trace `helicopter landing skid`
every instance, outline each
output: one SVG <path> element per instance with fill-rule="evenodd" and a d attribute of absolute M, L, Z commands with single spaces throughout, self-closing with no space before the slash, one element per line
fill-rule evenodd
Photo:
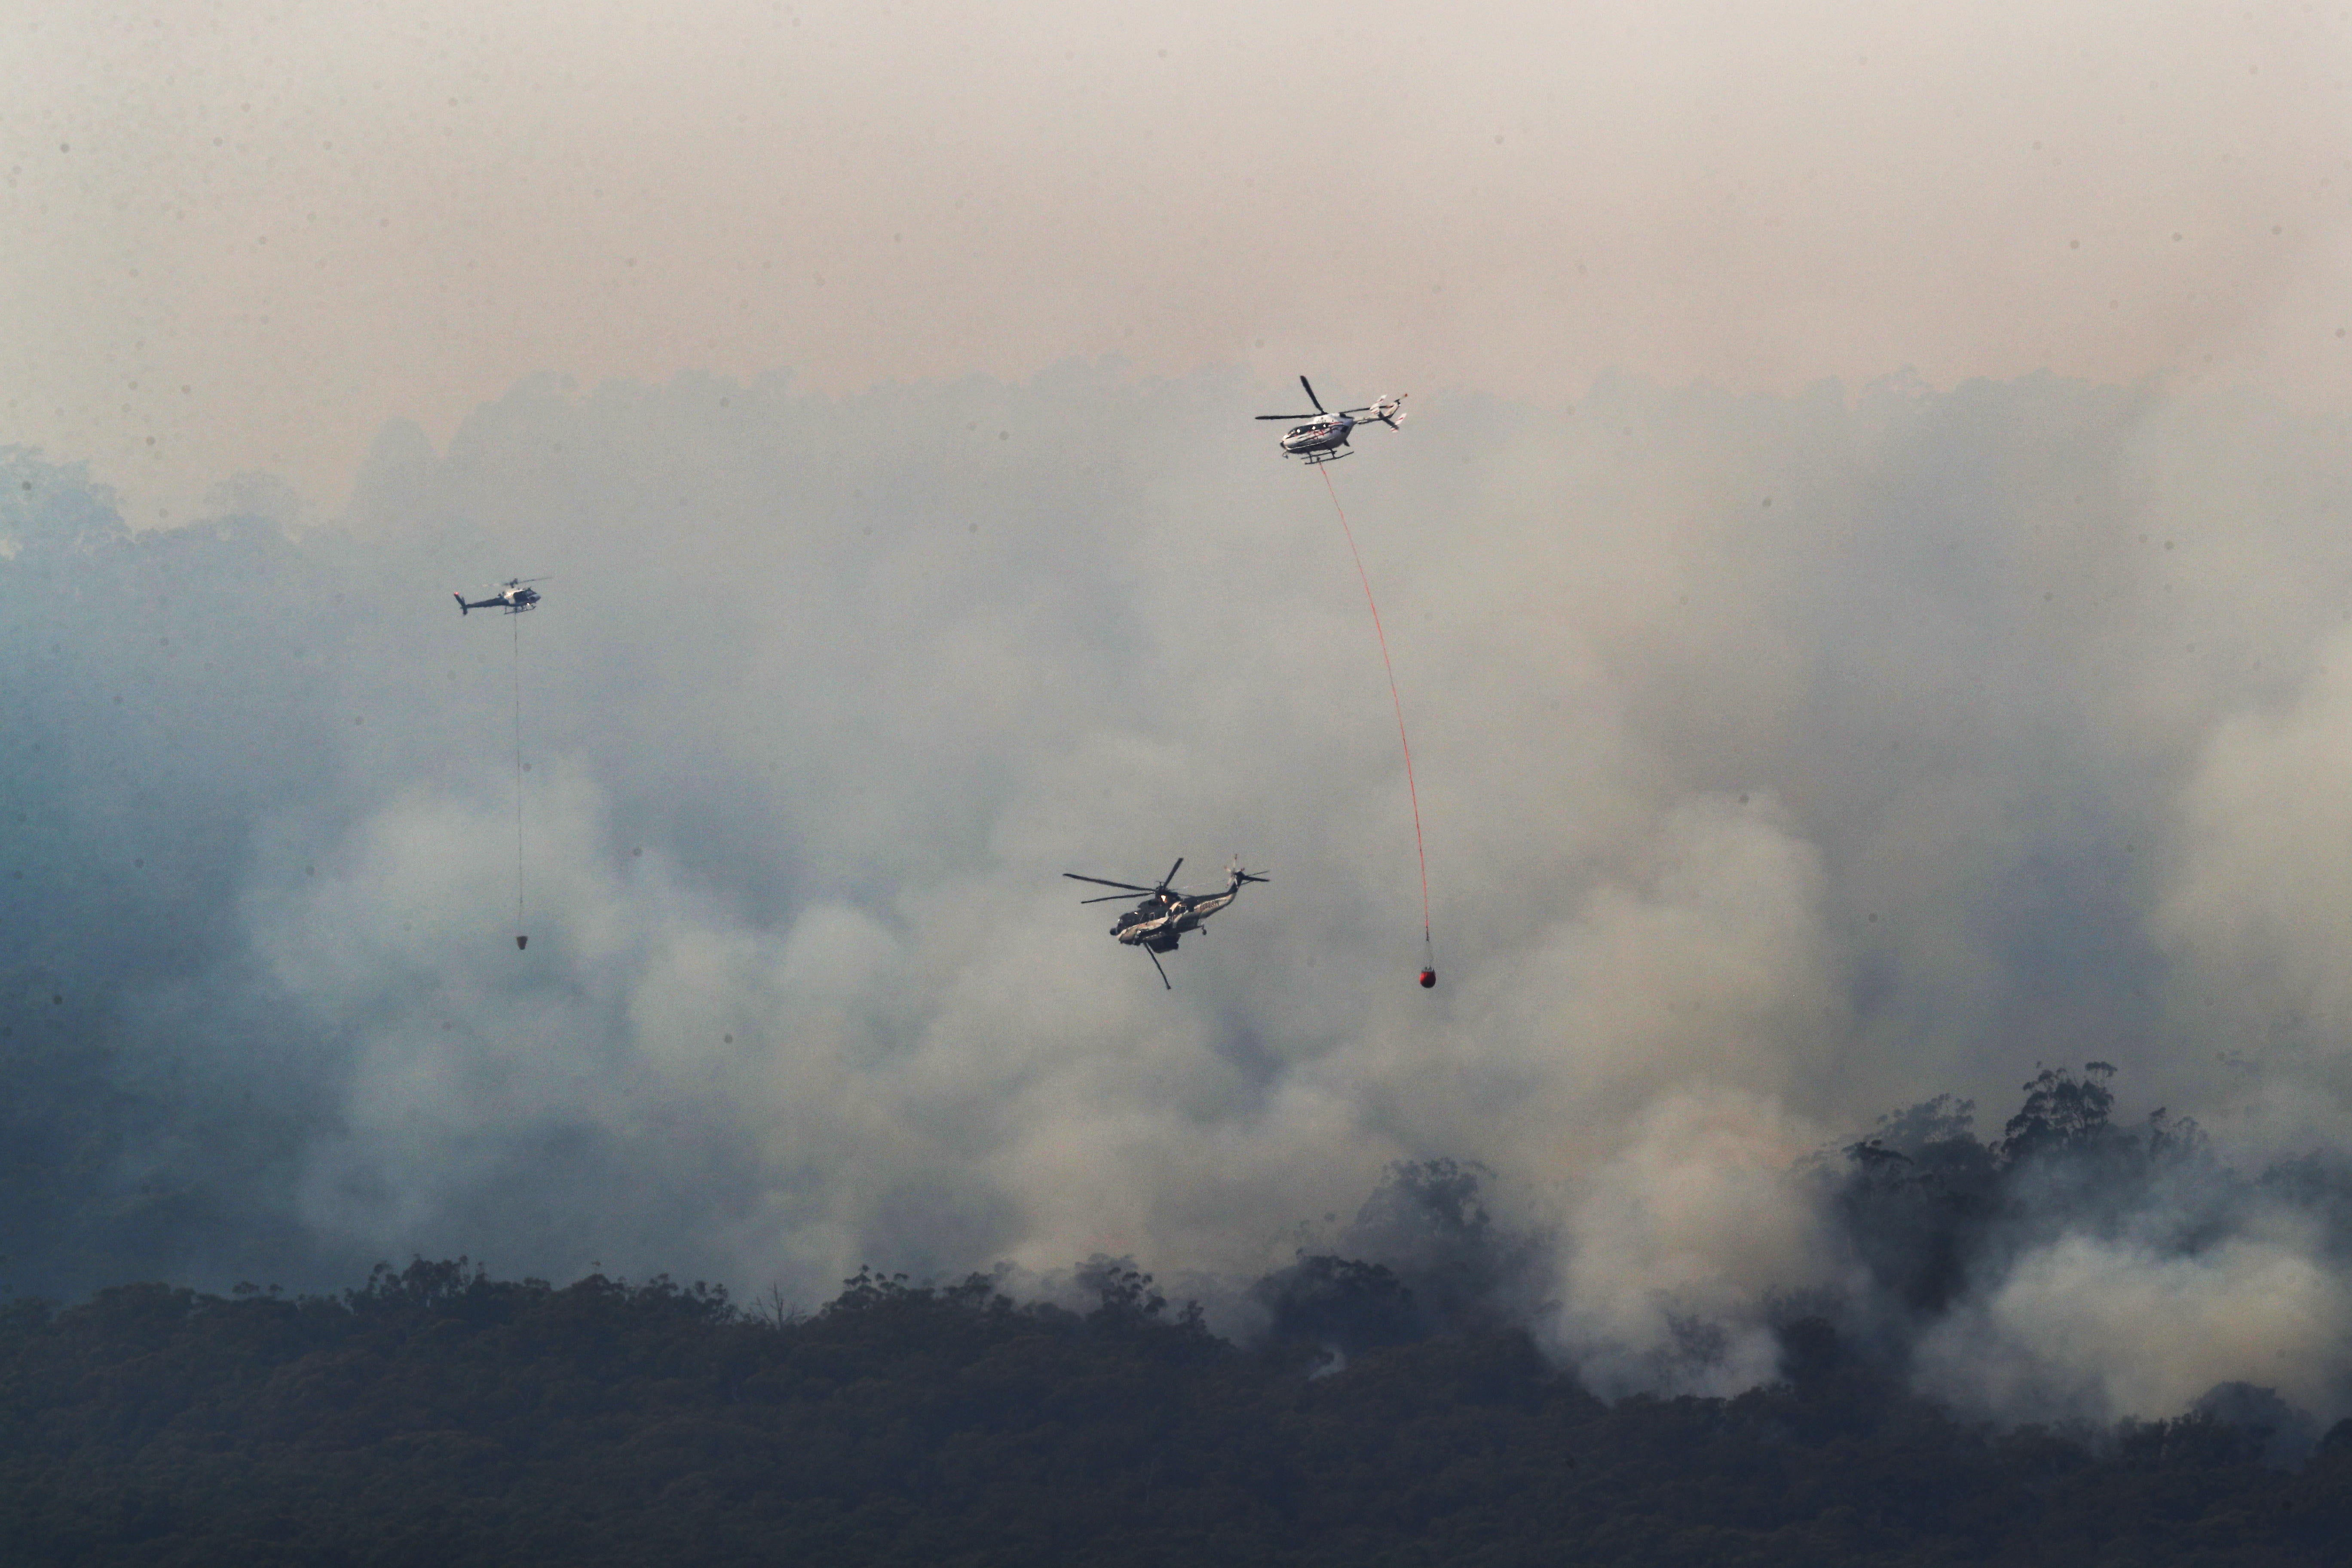
<path fill-rule="evenodd" d="M 1337 450 L 1300 455 L 1308 466 L 1318 466 L 1353 455 L 1349 450 Z"/>

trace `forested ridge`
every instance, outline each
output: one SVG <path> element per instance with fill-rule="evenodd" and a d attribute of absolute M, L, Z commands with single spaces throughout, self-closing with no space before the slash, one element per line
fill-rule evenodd
<path fill-rule="evenodd" d="M 1336 1370 L 1331 1341 L 1283 1329 L 1251 1349 L 1221 1341 L 1130 1267 L 1097 1267 L 1089 1310 L 1014 1302 L 988 1276 L 932 1289 L 865 1272 L 814 1315 L 744 1311 L 719 1289 L 591 1277 L 567 1286 L 494 1279 L 475 1265 L 420 1260 L 336 1297 L 215 1296 L 156 1284 L 115 1288 L 66 1310 L 18 1300 L 0 1327 L 0 1556 L 11 1563 L 2339 1563 L 2352 1537 L 2352 1422 L 2294 1469 L 2264 1465 L 2266 1432 L 2204 1415 L 2113 1428 L 1977 1426 L 1909 1394 L 1814 1318 L 1784 1328 L 1784 1380 L 1731 1398 L 1596 1398 L 1507 1323 L 1471 1321 L 1415 1339 L 1372 1330 Z M 1375 1326 L 1405 1292 L 1385 1268 L 1331 1259 L 1294 1278 Z"/>

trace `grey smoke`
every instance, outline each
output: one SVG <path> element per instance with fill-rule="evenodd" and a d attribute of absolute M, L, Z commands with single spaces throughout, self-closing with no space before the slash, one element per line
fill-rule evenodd
<path fill-rule="evenodd" d="M 2337 1338 L 2346 1255 L 2326 1222 L 2352 1194 L 2342 1172 L 2306 1159 L 2250 1173 L 2231 1167 L 2196 1124 L 2158 1110 L 2128 1127 L 2112 1121 L 2114 1068 L 2095 1063 L 2037 1074 L 1997 1139 L 1978 1142 L 1969 1106 L 1942 1098 L 1881 1120 L 1877 1134 L 1849 1146 L 1830 1185 L 1837 1231 L 1861 1267 L 1829 1309 L 1858 1347 L 1959 1405 L 2015 1418 L 2109 1417 L 2185 1409 L 2202 1397 L 2246 1406 L 2252 1373 L 2276 1401 L 2284 1390 L 2303 1415 L 2265 1423 L 2305 1447 L 2317 1435 L 2307 1411 L 2340 1412 L 2352 1390 Z"/>
<path fill-rule="evenodd" d="M 1334 476 L 1379 585 L 1422 771 L 1443 984 L 1423 994 L 1412 829 L 1375 648 L 1328 499 L 1244 418 L 1281 394 L 1227 372 L 1139 383 L 1109 365 L 1066 365 L 1021 386 L 972 379 L 819 397 L 783 379 L 520 384 L 436 449 L 413 426 L 385 429 L 345 505 L 243 479 L 194 526 L 130 531 L 77 468 L 13 450 L 0 518 L 6 797 L 7 1283 L 62 1294 L 137 1274 L 335 1285 L 379 1258 L 469 1253 L 511 1273 L 669 1270 L 817 1299 L 862 1263 L 927 1275 L 1130 1256 L 1161 1275 L 1259 1279 L 1321 1256 L 1385 1268 L 1431 1311 L 1416 1254 L 1314 1218 L 1355 1215 L 1396 1161 L 1475 1161 L 1494 1236 L 1536 1239 L 1490 1289 L 1602 1387 L 1730 1388 L 1776 1374 L 1781 1304 L 1838 1300 L 1935 1385 L 1993 1388 L 2005 1407 L 2166 1415 L 2232 1381 L 2337 1415 L 2347 1300 L 2335 1203 L 2275 1194 L 2340 1160 L 2344 1015 L 2326 961 L 2340 843 L 2328 813 L 2352 477 L 2342 430 L 2284 407 L 2052 379 L 1746 396 L 1605 378 L 1571 408 L 1419 390 L 1405 433 L 1373 432 Z M 1926 1304 L 1876 1289 L 1834 1195 L 1802 1162 L 1927 1094 L 2004 1106 L 2041 1062 L 2116 1061 L 2123 1126 L 2161 1103 L 2200 1122 L 2228 1184 L 2153 1176 L 2095 1223 L 2052 1199 Z M 1175 957 L 1167 994 L 1055 875 L 1205 870 L 1235 851 L 1276 875 Z M 529 776 L 530 952 L 512 948 L 511 625 L 453 613 L 450 589 L 545 573 L 550 605 L 520 625 Z M 1936 1121 L 1883 1134 L 1916 1162 Z"/>

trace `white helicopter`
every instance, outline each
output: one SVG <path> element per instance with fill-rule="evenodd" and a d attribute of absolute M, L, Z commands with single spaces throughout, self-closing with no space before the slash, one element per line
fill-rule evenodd
<path fill-rule="evenodd" d="M 1158 970 L 1165 988 L 1173 990 L 1157 954 L 1176 950 L 1183 933 L 1204 931 L 1203 921 L 1232 904 L 1243 884 L 1269 882 L 1271 878 L 1245 871 L 1235 858 L 1229 863 L 1227 887 L 1220 893 L 1187 896 L 1172 889 L 1172 879 L 1183 862 L 1181 857 L 1160 884 L 1150 888 L 1066 872 L 1064 877 L 1147 895 L 1141 903 L 1119 918 L 1109 932 L 1120 944 L 1142 947 Z M 1082 904 L 1117 900 L 1122 893 L 1081 900 Z"/>
<path fill-rule="evenodd" d="M 509 614 L 520 614 L 535 608 L 542 598 L 536 589 L 525 584 L 550 579 L 542 577 L 531 579 L 511 579 L 504 583 L 490 585 L 495 591 L 490 597 L 472 602 L 466 601 L 462 593 L 457 593 L 455 596 L 463 615 L 474 608 L 499 608 Z"/>
<path fill-rule="evenodd" d="M 1401 406 L 1404 395 L 1376 399 L 1374 404 L 1333 414 L 1324 410 L 1306 376 L 1300 375 L 1300 383 L 1315 409 L 1315 415 L 1272 415 L 1255 416 L 1260 420 L 1300 419 L 1308 421 L 1287 430 L 1279 441 L 1285 455 L 1303 458 L 1310 466 L 1334 460 L 1350 454 L 1345 449 L 1352 429 L 1360 423 L 1375 420 L 1398 429 L 1404 416 Z"/>

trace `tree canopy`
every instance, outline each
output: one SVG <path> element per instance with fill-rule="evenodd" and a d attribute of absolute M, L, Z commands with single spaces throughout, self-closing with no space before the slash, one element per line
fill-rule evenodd
<path fill-rule="evenodd" d="M 2263 1430 L 2212 1413 L 2112 1428 L 1994 1430 L 1914 1396 L 1817 1317 L 1783 1327 L 1783 1381 L 1733 1398 L 1598 1398 L 1548 1363 L 1524 1331 L 1498 1322 L 1426 1330 L 1391 1272 L 1323 1259 L 1290 1277 L 1293 1317 L 1254 1349 L 1217 1340 L 1128 1260 L 1097 1260 L 1089 1310 L 1013 1301 L 986 1275 L 936 1287 L 863 1271 L 814 1314 L 745 1311 L 717 1288 L 656 1280 L 503 1281 L 463 1259 L 380 1268 L 365 1285 L 330 1298 L 127 1285 L 64 1310 L 20 1300 L 0 1316 L 0 1559 L 23 1564 L 614 1563 L 2335 1563 L 2352 1535 L 2352 1429 L 2339 1428 L 2298 1471 L 2266 1465 Z M 1373 1326 L 1333 1370 L 1333 1298 L 1360 1300 Z"/>

